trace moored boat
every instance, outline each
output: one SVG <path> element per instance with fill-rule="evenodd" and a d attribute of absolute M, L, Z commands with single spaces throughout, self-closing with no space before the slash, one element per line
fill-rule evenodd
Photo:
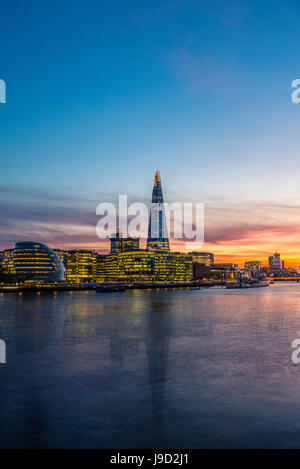
<path fill-rule="evenodd" d="M 225 287 L 228 289 L 245 288 L 249 288 L 266 287 L 270 285 L 270 280 L 266 278 L 255 278 L 250 280 L 242 279 L 243 278 L 239 279 L 235 282 L 231 282 L 225 283 Z"/>

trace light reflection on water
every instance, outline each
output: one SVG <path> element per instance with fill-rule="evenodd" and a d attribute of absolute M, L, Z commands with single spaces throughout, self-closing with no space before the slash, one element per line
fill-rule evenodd
<path fill-rule="evenodd" d="M 32 295 L 5 294 L 0 297 L 0 337 L 7 343 L 7 365 L 0 365 L 0 447 L 11 447 L 143 448 L 262 447 L 300 447 L 300 367 L 291 363 L 291 342 L 300 336 L 300 285 L 295 283 L 279 283 L 267 288 L 247 290 L 226 290 L 219 288 L 196 291 L 176 290 L 130 291 L 123 293 L 98 294 L 94 292 L 85 292 Z"/>

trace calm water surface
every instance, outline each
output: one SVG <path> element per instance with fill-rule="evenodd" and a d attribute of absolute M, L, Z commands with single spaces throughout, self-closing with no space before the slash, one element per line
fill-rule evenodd
<path fill-rule="evenodd" d="M 0 447 L 105 448 L 219 448 L 300 447 L 300 366 L 291 363 L 291 342 L 300 336 L 300 283 L 278 283 L 267 288 L 235 291 L 218 288 L 195 290 L 128 291 L 124 293 L 68 292 L 53 294 L 5 294 L 0 296 L 0 337 L 7 342 L 7 364 L 0 367 Z"/>

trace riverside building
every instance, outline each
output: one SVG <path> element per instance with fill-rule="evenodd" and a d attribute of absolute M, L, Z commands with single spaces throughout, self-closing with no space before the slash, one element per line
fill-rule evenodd
<path fill-rule="evenodd" d="M 115 236 L 111 236 L 110 240 L 111 244 L 111 253 L 118 253 L 122 252 L 138 250 L 139 248 L 139 239 L 137 238 L 130 238 L 132 237 L 123 238 L 121 233 L 118 231 Z"/>
<path fill-rule="evenodd" d="M 190 252 L 189 255 L 192 256 L 193 262 L 204 265 L 207 267 L 209 267 L 214 264 L 214 254 L 209 252 L 201 252 L 195 251 L 197 252 Z"/>
<path fill-rule="evenodd" d="M 64 266 L 59 257 L 54 251 L 47 246 L 41 243 L 29 241 L 25 241 L 16 243 L 13 255 L 13 264 L 14 272 L 28 282 L 50 282 L 63 281 L 65 271 Z"/>
<path fill-rule="evenodd" d="M 112 253 L 106 256 L 103 266 L 105 274 L 105 281 L 128 282 L 162 283 L 179 282 L 188 282 L 192 281 L 193 275 L 193 264 L 192 259 L 189 255 L 182 253 L 173 253 L 161 251 L 149 250 L 138 250 L 119 253 L 118 254 Z"/>
<path fill-rule="evenodd" d="M 14 248 L 10 248 L 12 249 L 7 249 L 1 252 L 0 258 L 1 270 L 3 273 L 8 274 L 13 274 L 17 273 L 15 271 L 13 259 L 14 253 Z"/>
<path fill-rule="evenodd" d="M 244 263 L 244 266 L 245 270 L 253 274 L 257 273 L 261 270 L 262 266 L 260 261 L 248 261 Z"/>
<path fill-rule="evenodd" d="M 167 232 L 166 219 L 164 207 L 160 205 L 164 203 L 161 181 L 160 172 L 157 170 L 155 174 L 154 185 L 152 195 L 152 209 L 150 214 L 148 230 L 147 249 L 150 250 L 166 251 L 170 251 L 169 240 Z"/>
<path fill-rule="evenodd" d="M 88 250 L 69 250 L 68 253 L 67 267 L 66 274 L 66 279 L 68 283 L 89 283 L 94 282 L 97 272 L 97 258 L 98 254 L 94 251 Z"/>

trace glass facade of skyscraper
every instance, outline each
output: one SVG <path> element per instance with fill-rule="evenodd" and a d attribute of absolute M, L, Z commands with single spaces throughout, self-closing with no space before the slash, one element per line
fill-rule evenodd
<path fill-rule="evenodd" d="M 275 252 L 273 256 L 269 256 L 268 261 L 269 259 L 269 267 L 273 269 L 281 269 L 281 265 L 280 254 L 281 253 Z"/>
<path fill-rule="evenodd" d="M 163 196 L 161 181 L 160 172 L 156 171 L 155 175 L 154 184 L 152 195 L 152 207 L 149 220 L 148 234 L 147 245 L 147 249 L 151 250 L 166 251 L 170 251 L 169 240 L 167 230 L 165 211 L 161 205 L 164 201 Z"/>

